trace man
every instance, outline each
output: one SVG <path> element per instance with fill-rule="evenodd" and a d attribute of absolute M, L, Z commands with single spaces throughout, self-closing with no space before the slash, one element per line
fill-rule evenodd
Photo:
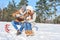
<path fill-rule="evenodd" d="M 12 24 L 17 31 L 17 35 L 21 34 L 22 31 L 24 27 L 23 26 L 24 17 L 21 15 L 24 15 L 23 11 L 24 13 L 24 8 L 22 8 L 18 11 L 17 11 L 11 15 L 16 19 L 13 21 L 12 20 Z M 22 26 L 21 27 L 19 30 L 17 26 L 18 25 Z"/>

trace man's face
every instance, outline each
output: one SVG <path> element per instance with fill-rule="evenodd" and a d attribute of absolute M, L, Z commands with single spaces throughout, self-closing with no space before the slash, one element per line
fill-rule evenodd
<path fill-rule="evenodd" d="M 25 9 L 21 8 L 21 11 L 24 12 L 24 10 Z"/>

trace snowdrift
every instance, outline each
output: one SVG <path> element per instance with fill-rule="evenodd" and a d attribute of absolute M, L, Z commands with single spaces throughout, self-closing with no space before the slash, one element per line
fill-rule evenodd
<path fill-rule="evenodd" d="M 11 22 L 0 22 L 0 40 L 60 40 L 60 24 L 47 24 L 41 23 L 37 23 L 34 25 L 38 27 L 38 29 L 37 31 L 35 27 L 33 27 L 34 35 L 35 36 L 29 36 L 27 37 L 24 32 L 24 29 L 22 34 L 17 36 L 16 33 L 16 31 L 12 25 Z M 7 30 L 4 28 L 8 27 L 8 29 Z M 17 26 L 19 26 L 18 24 Z"/>

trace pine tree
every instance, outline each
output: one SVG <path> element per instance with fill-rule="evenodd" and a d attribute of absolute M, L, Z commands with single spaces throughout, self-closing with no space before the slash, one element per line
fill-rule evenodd
<path fill-rule="evenodd" d="M 36 22 L 38 20 L 39 22 L 42 22 L 42 19 L 45 23 L 45 20 L 51 18 L 52 20 L 52 15 L 55 15 L 56 17 L 56 13 L 57 9 L 56 10 L 57 5 L 60 5 L 55 3 L 57 3 L 57 1 L 55 0 L 38 0 L 40 1 L 36 2 L 36 12 L 38 12 L 37 17 L 37 18 Z M 39 21 L 38 18 L 39 19 L 40 19 Z"/>
<path fill-rule="evenodd" d="M 0 22 L 2 18 L 1 19 L 2 15 L 1 16 L 2 12 L 1 8 L 0 7 Z"/>
<path fill-rule="evenodd" d="M 13 18 L 11 16 L 14 11 L 18 9 L 16 9 L 16 4 L 14 0 L 11 1 L 13 2 L 9 2 L 8 7 L 7 5 L 8 8 L 7 13 L 8 11 L 7 17 L 7 21 L 11 21 Z"/>
<path fill-rule="evenodd" d="M 60 6 L 60 0 L 49 0 L 51 3 L 54 10 L 54 17 L 56 18 L 58 13 L 56 12 L 57 10 L 57 8 L 55 7 Z M 54 21 L 54 20 L 53 19 L 53 21 Z M 57 22 L 57 21 L 56 20 L 56 22 Z"/>
<path fill-rule="evenodd" d="M 53 20 L 54 23 L 56 24 L 60 24 L 60 15 L 58 16 L 54 19 Z"/>
<path fill-rule="evenodd" d="M 36 4 L 36 12 L 38 12 L 37 16 L 38 14 L 37 19 L 40 19 L 39 22 L 42 22 L 46 20 L 48 16 L 49 10 L 49 6 L 47 4 L 47 0 L 39 0 Z"/>
<path fill-rule="evenodd" d="M 17 6 L 18 11 L 21 7 L 25 5 L 26 7 L 28 4 L 27 5 L 28 1 L 26 0 L 20 0 L 19 4 Z"/>

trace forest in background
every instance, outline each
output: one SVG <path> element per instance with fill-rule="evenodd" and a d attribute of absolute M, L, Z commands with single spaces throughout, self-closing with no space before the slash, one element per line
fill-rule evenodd
<path fill-rule="evenodd" d="M 36 2 L 35 11 L 37 15 L 36 18 L 36 22 L 39 23 L 49 23 L 60 24 L 60 15 L 58 16 L 57 17 L 58 12 L 57 14 L 57 8 L 55 7 L 60 6 L 60 0 L 39 0 Z M 11 21 L 15 19 L 11 16 L 13 12 L 14 13 L 17 9 L 18 10 L 24 5 L 28 5 L 28 2 L 30 1 L 26 0 L 20 0 L 20 2 L 16 5 L 15 1 L 13 0 L 12 1 L 11 3 L 10 0 L 8 5 L 6 5 L 8 6 L 2 9 L 0 7 L 0 21 L 8 21 L 6 22 Z M 53 19 L 53 17 L 54 17 L 54 18 Z"/>

